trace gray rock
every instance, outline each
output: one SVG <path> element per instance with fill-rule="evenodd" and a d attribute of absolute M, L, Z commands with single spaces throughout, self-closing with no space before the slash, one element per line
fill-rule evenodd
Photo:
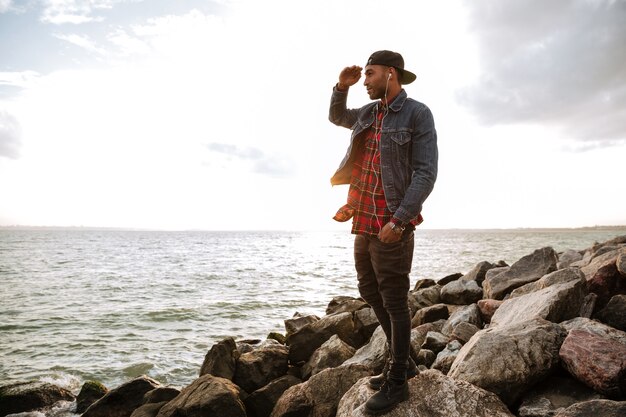
<path fill-rule="evenodd" d="M 369 340 L 375 330 L 379 325 L 377 318 L 372 308 L 365 308 L 355 312 L 354 315 L 355 327 L 356 331 L 360 336 L 364 340 Z"/>
<path fill-rule="evenodd" d="M 480 286 L 483 282 L 485 278 L 487 271 L 488 271 L 494 268 L 494 265 L 486 261 L 482 261 L 477 264 L 466 274 L 461 278 L 463 280 L 474 281 Z"/>
<path fill-rule="evenodd" d="M 180 394 L 180 390 L 176 388 L 172 387 L 160 387 L 146 393 L 143 400 L 144 404 L 155 403 L 166 402 L 170 401 Z"/>
<path fill-rule="evenodd" d="M 466 322 L 462 322 L 455 326 L 451 334 L 451 338 L 458 341 L 462 344 L 467 343 L 480 329 L 473 324 Z"/>
<path fill-rule="evenodd" d="M 277 401 L 287 389 L 302 382 L 299 378 L 291 375 L 287 375 L 273 381 L 245 398 L 244 403 L 245 404 L 248 417 L 269 417 Z"/>
<path fill-rule="evenodd" d="M 130 381 L 108 392 L 101 398 L 90 406 L 81 417 L 129 417 L 133 411 L 142 405 L 146 393 L 155 389 L 161 385 L 158 382 L 146 376 L 141 376 Z"/>
<path fill-rule="evenodd" d="M 436 359 L 436 355 L 433 351 L 426 349 L 420 349 L 418 354 L 417 355 L 417 360 L 415 361 L 418 366 L 421 365 L 427 367 L 425 368 L 430 368 L 435 361 Z"/>
<path fill-rule="evenodd" d="M 477 306 L 480 312 L 480 317 L 484 323 L 490 323 L 491 320 L 496 311 L 500 306 L 503 302 L 502 300 L 486 299 L 482 299 L 477 302 Z"/>
<path fill-rule="evenodd" d="M 333 335 L 336 334 L 347 343 L 356 348 L 362 345 L 360 338 L 358 334 L 352 313 L 347 312 L 325 316 L 320 320 L 306 325 L 296 332 L 288 336 L 287 342 L 290 347 L 289 356 L 289 360 L 294 364 L 308 361 L 312 354 L 318 348 Z"/>
<path fill-rule="evenodd" d="M 270 417 L 335 417 L 338 403 L 345 393 L 360 379 L 372 375 L 370 370 L 362 365 L 353 364 L 327 369 L 313 376 L 306 382 L 291 387 L 285 391 L 276 404 Z"/>
<path fill-rule="evenodd" d="M 156 417 L 161 409 L 168 401 L 162 401 L 164 402 L 148 403 L 141 406 L 134 410 L 130 417 Z"/>
<path fill-rule="evenodd" d="M 425 340 L 421 346 L 421 348 L 433 351 L 434 353 L 438 353 L 444 349 L 450 340 L 449 337 L 439 332 L 429 331 L 426 336 Z"/>
<path fill-rule="evenodd" d="M 577 316 L 583 303 L 586 293 L 586 286 L 584 280 L 584 276 L 580 279 L 550 286 L 541 290 L 506 300 L 503 303 L 494 314 L 491 320 L 491 326 L 495 326 L 503 324 L 507 325 L 521 322 L 533 318 L 537 317 L 551 321 L 556 323 L 573 318 Z"/>
<path fill-rule="evenodd" d="M 460 280 L 451 282 L 442 287 L 440 295 L 441 299 L 444 303 L 459 305 L 465 305 L 474 303 L 481 299 L 483 295 L 483 290 L 479 286 L 477 282 L 472 280 Z"/>
<path fill-rule="evenodd" d="M 430 331 L 441 332 L 441 330 L 446 321 L 444 320 L 438 320 L 438 321 L 421 325 L 416 327 L 411 330 L 411 342 L 410 340 L 411 347 L 414 352 L 419 352 L 423 343 L 426 339 L 426 336 Z M 417 360 L 417 356 L 415 359 Z"/>
<path fill-rule="evenodd" d="M 416 291 L 425 288 L 433 286 L 437 284 L 435 280 L 431 279 L 418 279 L 412 291 Z"/>
<path fill-rule="evenodd" d="M 240 398 L 241 394 L 240 388 L 228 379 L 218 377 L 208 374 L 200 377 L 188 386 L 182 389 L 180 394 L 174 399 L 163 406 L 156 417 L 178 417 L 182 416 L 189 417 L 220 416 L 221 417 L 246 417 L 245 407 Z"/>
<path fill-rule="evenodd" d="M 624 417 L 626 414 L 626 402 L 622 401 L 598 400 L 593 400 L 575 404 L 557 413 L 554 417 L 588 417 L 592 416 L 599 417 Z"/>
<path fill-rule="evenodd" d="M 95 381 L 86 381 L 82 386 L 80 391 L 76 399 L 77 404 L 76 409 L 76 413 L 82 414 L 90 406 L 99 399 L 103 397 L 108 391 L 108 390 L 104 385 L 99 382 Z"/>
<path fill-rule="evenodd" d="M 616 264 L 618 271 L 622 276 L 626 277 L 626 249 L 621 249 L 616 260 Z"/>
<path fill-rule="evenodd" d="M 445 335 L 450 336 L 453 332 L 455 327 L 461 323 L 466 322 L 474 325 L 479 328 L 482 328 L 482 321 L 480 311 L 475 303 L 470 305 L 465 306 L 451 314 L 449 318 L 446 322 L 441 331 Z"/>
<path fill-rule="evenodd" d="M 448 374 L 453 378 L 466 381 L 495 393 L 508 405 L 514 404 L 523 392 L 546 377 L 559 366 L 559 348 L 565 337 L 565 331 L 560 325 L 541 319 L 534 319 L 507 326 L 497 326 L 479 331 L 460 351 Z"/>
<path fill-rule="evenodd" d="M 494 394 L 462 381 L 452 379 L 435 370 L 426 370 L 408 381 L 409 387 L 409 399 L 399 404 L 392 410 L 384 414 L 385 417 L 514 417 L 503 403 Z M 364 410 L 364 404 L 375 392 L 368 387 L 366 377 L 354 385 L 342 398 L 335 417 L 369 417 Z"/>
<path fill-rule="evenodd" d="M 430 287 L 425 288 L 409 293 L 409 303 L 412 304 L 414 309 L 419 309 L 441 303 L 440 293 L 441 289 L 441 285 L 435 285 Z"/>
<path fill-rule="evenodd" d="M 538 291 L 553 285 L 573 281 L 580 281 L 585 282 L 585 275 L 577 268 L 566 268 L 550 273 L 535 281 L 522 286 L 512 291 L 509 298 L 514 298 L 523 295 Z"/>
<path fill-rule="evenodd" d="M 612 250 L 593 259 L 588 266 L 581 268 L 586 277 L 589 292 L 595 293 L 598 297 L 596 303 L 597 308 L 603 308 L 608 302 L 613 295 L 626 293 L 626 281 L 617 269 L 617 258 L 619 254 L 619 250 Z"/>
<path fill-rule="evenodd" d="M 354 355 L 343 363 L 344 365 L 359 364 L 364 366 L 377 374 L 382 370 L 386 359 L 387 351 L 387 340 L 385 335 L 381 326 L 379 326 L 374 332 L 368 343 L 356 351 Z"/>
<path fill-rule="evenodd" d="M 455 273 L 446 276 L 437 280 L 437 284 L 441 286 L 443 286 L 449 283 L 457 280 L 461 278 L 463 275 L 462 273 Z"/>
<path fill-rule="evenodd" d="M 319 321 L 321 319 L 315 315 L 304 315 L 300 313 L 296 312 L 293 317 L 293 318 L 285 320 L 284 321 L 286 332 L 286 336 L 288 339 L 290 335 L 295 333 L 304 327 L 312 323 Z"/>
<path fill-rule="evenodd" d="M 610 300 L 604 309 L 603 309 L 597 313 L 596 318 L 610 326 L 623 331 L 626 331 L 626 295 L 615 295 Z"/>
<path fill-rule="evenodd" d="M 75 397 L 70 391 L 52 384 L 40 382 L 22 382 L 6 385 L 0 387 L 0 415 L 3 416 L 10 414 L 31 411 L 52 405 L 59 401 L 72 401 Z"/>
<path fill-rule="evenodd" d="M 363 299 L 346 296 L 335 296 L 329 303 L 325 311 L 326 315 L 334 314 L 337 313 L 348 312 L 352 313 L 367 307 L 368 305 Z"/>
<path fill-rule="evenodd" d="M 626 344 L 607 336 L 580 329 L 574 329 L 569 332 L 560 349 L 560 357 L 563 365 L 575 378 L 610 398 L 619 399 L 626 399 Z M 622 336 L 626 337 L 626 333 Z"/>
<path fill-rule="evenodd" d="M 497 266 L 485 272 L 485 280 L 494 278 L 496 276 L 500 274 L 509 270 L 510 270 L 510 266 Z M 483 287 L 484 285 L 484 279 L 483 281 Z"/>
<path fill-rule="evenodd" d="M 228 337 L 213 345 L 205 356 L 203 363 L 200 370 L 199 377 L 208 374 L 232 380 L 234 376 L 237 359 L 240 355 L 235 341 L 232 337 Z"/>
<path fill-rule="evenodd" d="M 561 325 L 569 332 L 573 330 L 585 330 L 603 337 L 607 337 L 626 345 L 626 332 L 618 330 L 612 327 L 598 321 L 579 317 L 562 322 Z"/>
<path fill-rule="evenodd" d="M 354 355 L 356 351 L 355 349 L 341 340 L 337 335 L 333 335 L 330 339 L 320 346 L 312 355 L 308 362 L 302 367 L 302 378 L 307 379 L 311 376 L 316 374 L 325 369 L 339 366 Z"/>
<path fill-rule="evenodd" d="M 263 346 L 248 353 L 242 354 L 237 361 L 236 370 L 233 382 L 249 393 L 254 391 L 262 387 L 271 381 L 286 374 L 288 369 L 288 362 L 289 348 L 278 344 Z"/>
<path fill-rule="evenodd" d="M 559 255 L 559 259 L 557 265 L 557 269 L 562 269 L 570 267 L 572 263 L 580 261 L 583 259 L 583 255 L 578 251 L 569 249 Z"/>
<path fill-rule="evenodd" d="M 437 304 L 432 306 L 423 308 L 417 311 L 413 317 L 411 322 L 412 327 L 416 327 L 423 324 L 432 322 L 443 319 L 449 319 L 449 312 L 447 306 L 444 304 Z"/>
<path fill-rule="evenodd" d="M 459 341 L 455 340 L 447 344 L 445 348 L 438 353 L 435 361 L 431 367 L 440 371 L 444 374 L 447 374 L 452 364 L 456 358 L 459 352 L 462 347 L 462 345 Z"/>
<path fill-rule="evenodd" d="M 483 284 L 485 294 L 485 298 L 502 299 L 509 293 L 516 288 L 539 279 L 544 275 L 556 270 L 556 265 L 559 258 L 553 248 L 549 247 L 540 249 L 536 250 L 532 253 L 523 257 L 512 265 L 509 270 L 498 274 L 491 278 L 486 278 Z"/>
<path fill-rule="evenodd" d="M 527 393 L 523 397 L 518 412 L 518 417 L 533 417 L 552 416 L 559 411 L 579 402 L 597 399 L 602 399 L 602 396 L 583 384 L 573 379 L 556 376 L 552 376 L 534 387 Z"/>

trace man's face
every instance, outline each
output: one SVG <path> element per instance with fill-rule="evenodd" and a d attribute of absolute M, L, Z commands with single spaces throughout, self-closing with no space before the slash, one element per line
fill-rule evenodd
<path fill-rule="evenodd" d="M 365 68 L 365 76 L 364 85 L 371 100 L 381 99 L 385 96 L 385 92 L 387 87 L 387 79 L 389 72 L 389 68 L 381 65 L 367 65 Z"/>

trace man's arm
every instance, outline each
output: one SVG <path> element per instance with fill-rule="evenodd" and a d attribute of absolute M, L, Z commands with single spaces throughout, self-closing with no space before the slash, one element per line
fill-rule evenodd
<path fill-rule="evenodd" d="M 339 81 L 333 89 L 333 93 L 331 97 L 331 102 L 329 112 L 329 119 L 333 124 L 347 128 L 351 128 L 357 120 L 358 110 L 348 110 L 346 104 L 349 87 L 355 84 L 360 79 L 362 68 L 358 66 L 351 66 L 343 69 L 339 76 Z"/>

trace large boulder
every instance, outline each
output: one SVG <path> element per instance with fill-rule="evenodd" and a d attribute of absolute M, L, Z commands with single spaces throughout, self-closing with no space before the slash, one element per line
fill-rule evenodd
<path fill-rule="evenodd" d="M 598 335 L 602 337 L 608 337 L 622 344 L 626 344 L 626 332 L 618 330 L 612 327 L 598 321 L 585 318 L 578 317 L 573 319 L 562 322 L 561 325 L 569 332 L 573 330 L 584 330 Z"/>
<path fill-rule="evenodd" d="M 292 318 L 284 320 L 284 323 L 286 331 L 286 336 L 288 340 L 289 336 L 297 332 L 304 327 L 315 322 L 320 320 L 319 316 L 313 315 L 307 315 L 297 312 L 296 312 Z"/>
<path fill-rule="evenodd" d="M 379 325 L 378 320 L 372 308 L 365 308 L 357 311 L 353 315 L 355 323 L 355 329 L 362 339 L 363 340 L 369 340 L 373 333 Z"/>
<path fill-rule="evenodd" d="M 322 346 L 315 351 L 309 360 L 302 368 L 302 375 L 303 379 L 307 379 L 311 376 L 316 374 L 325 369 L 339 366 L 345 361 L 353 356 L 356 350 L 352 347 L 341 340 L 337 335 L 333 335 L 330 339 L 322 344 Z"/>
<path fill-rule="evenodd" d="M 31 411 L 50 406 L 59 401 L 72 401 L 75 397 L 70 391 L 52 384 L 41 382 L 20 382 L 0 387 L 0 416 L 4 416 L 10 414 Z"/>
<path fill-rule="evenodd" d="M 416 327 L 423 324 L 432 322 L 443 319 L 449 319 L 449 312 L 447 306 L 444 304 L 437 304 L 432 306 L 422 308 L 418 310 L 415 314 L 412 319 L 411 326 Z"/>
<path fill-rule="evenodd" d="M 262 387 L 271 381 L 286 374 L 288 369 L 288 362 L 289 348 L 279 344 L 267 344 L 250 352 L 241 355 L 237 361 L 236 369 L 233 382 L 249 393 L 254 391 Z"/>
<path fill-rule="evenodd" d="M 587 330 L 575 329 L 569 332 L 560 349 L 560 357 L 565 368 L 576 378 L 602 394 L 614 399 L 626 399 L 626 344 L 617 339 L 602 335 Z"/>
<path fill-rule="evenodd" d="M 81 417 L 129 417 L 133 411 L 143 404 L 145 394 L 160 386 L 158 382 L 146 376 L 140 376 L 116 388 L 111 390 L 87 409 Z"/>
<path fill-rule="evenodd" d="M 559 284 L 555 284 L 541 290 L 505 300 L 494 314 L 491 320 L 491 326 L 505 324 L 507 325 L 527 320 L 536 317 L 542 318 L 556 323 L 576 317 L 578 315 L 586 295 L 586 287 L 583 276 L 578 279 Z"/>
<path fill-rule="evenodd" d="M 232 380 L 235 374 L 236 364 L 239 354 L 235 340 L 231 337 L 228 337 L 212 346 L 205 356 L 203 363 L 200 370 L 199 377 L 208 374 Z"/>
<path fill-rule="evenodd" d="M 156 417 L 178 417 L 182 416 L 189 417 L 220 416 L 221 417 L 246 417 L 245 407 L 240 397 L 241 393 L 240 388 L 228 379 L 217 377 L 209 374 L 200 377 L 187 387 L 183 388 L 178 396 L 163 406 Z"/>
<path fill-rule="evenodd" d="M 483 324 L 481 317 L 477 304 L 470 304 L 472 305 L 465 306 L 459 309 L 452 313 L 441 330 L 444 335 L 449 336 L 453 333 L 454 330 L 459 324 L 464 322 L 472 324 L 481 329 Z"/>
<path fill-rule="evenodd" d="M 346 312 L 325 316 L 320 320 L 306 325 L 296 332 L 288 336 L 287 343 L 290 347 L 289 354 L 289 360 L 294 364 L 308 361 L 314 351 L 318 348 L 333 335 L 336 334 L 347 343 L 356 348 L 361 346 L 361 341 L 354 322 L 352 313 Z"/>
<path fill-rule="evenodd" d="M 491 319 L 497 310 L 503 302 L 502 300 L 486 299 L 482 299 L 477 302 L 477 306 L 479 309 L 481 318 L 484 323 L 490 323 Z"/>
<path fill-rule="evenodd" d="M 269 417 L 278 400 L 287 389 L 302 382 L 299 378 L 291 375 L 287 375 L 273 381 L 246 397 L 244 401 L 248 417 Z"/>
<path fill-rule="evenodd" d="M 514 417 L 507 408 L 497 396 L 492 393 L 472 385 L 466 382 L 452 379 L 435 370 L 426 370 L 408 381 L 409 387 L 409 399 L 399 404 L 392 410 L 384 414 L 385 417 Z M 365 402 L 375 393 L 368 386 L 366 377 L 354 385 L 342 398 L 335 417 L 369 417 L 364 408 Z"/>
<path fill-rule="evenodd" d="M 379 373 L 384 366 L 387 356 L 387 351 L 388 349 L 386 336 L 381 326 L 378 326 L 367 344 L 358 349 L 352 357 L 348 359 L 342 364 L 346 365 L 355 364 L 360 364 L 371 370 L 375 373 Z"/>
<path fill-rule="evenodd" d="M 474 303 L 481 299 L 483 295 L 483 290 L 479 286 L 477 282 L 473 280 L 460 280 L 451 282 L 442 287 L 440 295 L 441 299 L 444 303 L 459 305 L 465 305 Z"/>
<path fill-rule="evenodd" d="M 448 375 L 454 378 L 466 381 L 495 393 L 508 405 L 514 404 L 523 392 L 550 374 L 559 364 L 559 349 L 567 333 L 560 325 L 537 318 L 511 325 L 491 327 L 477 332 L 462 348 L 451 367 Z"/>
<path fill-rule="evenodd" d="M 594 258 L 588 266 L 581 268 L 581 271 L 585 274 L 589 291 L 598 295 L 596 303 L 596 307 L 600 309 L 604 307 L 613 295 L 626 293 L 626 280 L 622 274 L 618 271 L 617 264 L 617 258 L 621 251 L 616 249 L 603 254 Z"/>
<path fill-rule="evenodd" d="M 616 266 L 618 270 L 618 271 L 622 276 L 626 277 L 626 249 L 622 248 L 620 251 L 616 260 Z"/>
<path fill-rule="evenodd" d="M 545 275 L 538 280 L 524 285 L 512 291 L 509 298 L 512 298 L 538 291 L 556 284 L 565 283 L 572 281 L 580 281 L 585 282 L 585 275 L 581 272 L 579 268 L 568 268 L 564 269 L 561 269 Z"/>
<path fill-rule="evenodd" d="M 411 305 L 413 310 L 419 310 L 419 309 L 441 303 L 440 293 L 442 286 L 437 284 L 435 285 L 413 291 L 409 293 L 409 304 Z"/>
<path fill-rule="evenodd" d="M 554 417 L 622 417 L 626 416 L 626 402 L 620 401 L 622 402 L 606 400 L 592 400 L 575 404 L 557 413 Z"/>
<path fill-rule="evenodd" d="M 487 272 L 495 267 L 494 265 L 486 261 L 482 261 L 477 264 L 467 273 L 460 278 L 463 280 L 470 281 L 474 281 L 480 286 L 483 282 L 485 278 Z"/>
<path fill-rule="evenodd" d="M 485 294 L 485 298 L 502 299 L 513 290 L 521 286 L 539 279 L 546 274 L 555 271 L 558 260 L 558 256 L 552 247 L 546 247 L 544 248 L 535 250 L 532 254 L 526 255 L 512 265 L 509 270 L 505 271 L 490 278 L 486 278 L 483 283 L 483 287 Z"/>
<path fill-rule="evenodd" d="M 354 364 L 327 369 L 313 376 L 306 382 L 291 387 L 285 391 L 276 404 L 270 417 L 335 417 L 338 403 L 345 393 L 360 379 L 372 375 L 371 371 L 363 365 Z"/>
<path fill-rule="evenodd" d="M 337 313 L 348 312 L 352 313 L 362 309 L 368 307 L 368 305 L 364 300 L 360 298 L 356 298 L 348 296 L 335 296 L 329 303 L 326 309 L 325 313 L 328 315 Z"/>

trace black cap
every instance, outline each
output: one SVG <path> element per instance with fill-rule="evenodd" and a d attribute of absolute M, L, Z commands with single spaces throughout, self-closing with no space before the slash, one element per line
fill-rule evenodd
<path fill-rule="evenodd" d="M 381 65 L 393 67 L 398 71 L 400 84 L 410 84 L 416 79 L 416 75 L 409 71 L 404 69 L 404 60 L 400 53 L 386 50 L 382 50 L 373 53 L 369 58 L 366 65 Z"/>

